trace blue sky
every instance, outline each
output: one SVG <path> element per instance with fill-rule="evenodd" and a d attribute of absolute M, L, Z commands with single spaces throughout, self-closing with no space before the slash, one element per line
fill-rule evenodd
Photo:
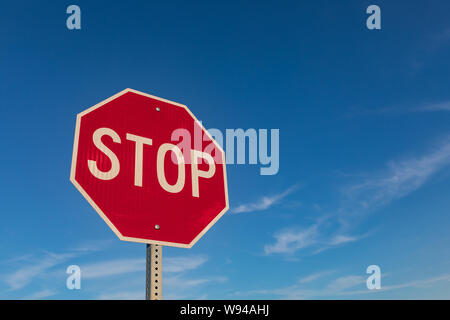
<path fill-rule="evenodd" d="M 69 181 L 70 165 L 76 114 L 124 89 L 131 88 L 188 105 L 206 128 L 280 129 L 280 169 L 277 175 L 261 176 L 258 165 L 228 165 L 230 210 L 192 249 L 164 248 L 164 297 L 175 299 L 334 299 L 450 298 L 450 169 L 450 63 L 449 1 L 300 1 L 154 2 L 74 1 L 6 2 L 0 10 L 0 103 L 1 107 L 0 210 L 4 222 L 0 224 L 0 299 L 108 299 L 144 298 L 145 245 L 120 241 Z M 66 268 L 73 263 L 82 269 L 82 290 L 66 290 Z M 72 3 L 81 6 L 82 30 L 66 29 L 66 7 Z M 382 30 L 367 30 L 365 9 L 373 3 L 381 7 Z M 366 267 L 379 264 L 382 274 L 382 290 L 366 289 Z"/>

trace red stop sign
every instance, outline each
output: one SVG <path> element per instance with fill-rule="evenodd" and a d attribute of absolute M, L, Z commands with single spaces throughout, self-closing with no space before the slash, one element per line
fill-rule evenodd
<path fill-rule="evenodd" d="M 186 106 L 130 89 L 127 89 L 78 114 L 77 119 L 70 180 L 121 240 L 140 242 L 189 248 L 229 209 L 228 200 L 225 155 L 223 150 L 204 128 Z"/>

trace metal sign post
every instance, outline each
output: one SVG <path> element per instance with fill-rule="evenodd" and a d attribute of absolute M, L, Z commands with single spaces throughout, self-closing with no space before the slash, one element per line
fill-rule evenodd
<path fill-rule="evenodd" d="M 146 300 L 162 300 L 162 246 L 155 244 L 147 244 L 146 247 Z"/>

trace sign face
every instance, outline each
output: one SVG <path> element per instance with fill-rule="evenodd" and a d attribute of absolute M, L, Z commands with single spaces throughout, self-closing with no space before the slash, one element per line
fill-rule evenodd
<path fill-rule="evenodd" d="M 189 248 L 229 209 L 225 157 L 223 149 L 209 134 L 186 106 L 130 89 L 127 89 L 77 115 L 73 154 L 70 180 L 121 240 Z"/>

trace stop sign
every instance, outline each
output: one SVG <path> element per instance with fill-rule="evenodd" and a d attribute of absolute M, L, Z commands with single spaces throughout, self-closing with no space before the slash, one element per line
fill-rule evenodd
<path fill-rule="evenodd" d="M 227 185 L 225 155 L 223 150 L 186 106 L 131 89 L 127 89 L 78 114 L 76 126 L 70 180 L 115 233 L 122 240 L 190 248 L 229 209 Z"/>

